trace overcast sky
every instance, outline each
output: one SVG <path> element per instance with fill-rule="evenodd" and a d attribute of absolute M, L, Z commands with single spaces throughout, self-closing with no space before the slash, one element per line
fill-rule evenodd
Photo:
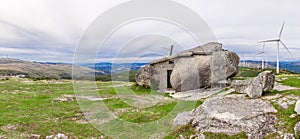
<path fill-rule="evenodd" d="M 67 62 L 72 62 L 75 49 L 78 42 L 85 29 L 100 15 L 107 10 L 127 0 L 43 0 L 28 0 L 24 1 L 16 0 L 0 0 L 0 55 L 4 57 L 8 56 L 27 60 L 38 61 Z M 261 52 L 262 45 L 257 43 L 258 41 L 277 38 L 283 21 L 286 20 L 286 26 L 283 33 L 282 39 L 289 48 L 293 55 L 292 59 L 283 47 L 280 50 L 280 58 L 283 60 L 300 60 L 300 17 L 300 1 L 283 0 L 228 0 L 224 1 L 216 0 L 175 0 L 193 10 L 207 22 L 219 42 L 223 44 L 224 48 L 239 54 L 242 59 L 261 59 L 257 53 Z M 161 48 L 170 46 L 174 41 L 165 37 L 150 35 L 123 44 L 117 43 L 126 41 L 128 33 L 137 33 L 141 30 L 162 30 L 174 34 L 183 39 L 186 43 L 175 46 L 175 53 L 184 49 L 195 47 L 196 43 L 189 39 L 179 30 L 167 24 L 147 21 L 130 24 L 121 29 L 107 41 L 107 49 L 100 52 L 100 60 L 104 61 L 118 57 L 122 59 L 138 57 L 143 58 L 151 56 L 163 56 L 168 54 L 168 51 Z M 276 53 L 275 44 L 270 43 L 266 45 L 266 50 L 268 54 L 267 59 L 273 61 L 276 57 Z M 154 49 L 146 50 L 144 50 L 150 47 Z M 119 55 L 115 56 L 118 51 Z M 122 50 L 117 48 L 122 47 Z"/>

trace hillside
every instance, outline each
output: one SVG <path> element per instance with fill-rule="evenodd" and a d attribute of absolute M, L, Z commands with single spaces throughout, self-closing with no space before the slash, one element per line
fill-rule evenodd
<path fill-rule="evenodd" d="M 0 76 L 8 76 L 25 75 L 30 78 L 40 78 L 61 79 L 71 79 L 72 75 L 72 65 L 70 64 L 63 64 L 57 63 L 59 64 L 51 63 L 52 64 L 46 63 L 42 63 L 25 61 L 17 59 L 7 58 L 0 58 Z M 94 74 L 95 72 L 99 74 L 104 74 L 100 71 L 85 67 L 80 67 L 84 73 L 89 74 Z"/>
<path fill-rule="evenodd" d="M 119 133 L 123 136 L 129 136 L 131 132 L 126 132 L 130 127 L 119 124 L 118 127 L 121 127 L 123 132 L 114 128 L 115 124 L 108 122 L 102 132 L 98 130 L 91 124 L 97 118 L 93 116 L 99 113 L 82 111 L 81 106 L 95 106 L 103 103 L 114 114 L 119 118 L 129 123 L 144 124 L 158 122 L 161 118 L 170 119 L 171 123 L 167 122 L 163 124 L 171 124 L 178 112 L 189 111 L 203 105 L 207 106 L 206 100 L 211 98 L 206 98 L 186 101 L 173 98 L 169 94 L 159 93 L 147 88 L 140 87 L 128 82 L 108 82 L 96 81 L 97 88 L 97 95 L 87 94 L 84 96 L 78 96 L 74 95 L 73 86 L 72 82 L 68 80 L 48 81 L 40 80 L 36 81 L 28 79 L 18 78 L 16 79 L 0 80 L 0 107 L 3 108 L 0 115 L 0 138 L 44 138 L 63 134 L 69 138 L 118 138 Z M 251 100 L 246 98 L 241 100 L 247 107 L 250 100 L 270 103 L 278 112 L 273 114 L 277 120 L 274 128 L 276 132 L 268 134 L 265 139 L 283 138 L 284 134 L 294 134 L 294 127 L 300 120 L 300 116 L 294 110 L 296 99 L 300 98 L 300 74 L 285 72 L 275 75 L 277 84 L 274 89 L 264 93 L 262 98 Z M 199 132 L 190 124 L 166 132 L 164 139 L 186 138 L 201 137 Z M 247 134 L 243 132 L 234 135 L 221 133 L 204 132 L 203 136 L 208 139 L 230 138 L 241 139 L 247 139 Z M 261 70 L 246 68 L 240 68 L 239 73 L 234 80 L 244 80 L 252 78 L 262 72 Z M 138 127 L 137 133 L 148 133 L 147 131 L 157 130 L 159 134 L 165 129 L 159 128 L 153 128 L 153 125 L 143 128 Z M 218 96 L 230 91 L 229 96 L 237 96 L 244 95 L 232 92 L 227 88 L 215 94 Z M 226 108 L 224 105 L 214 105 L 219 109 Z M 122 79 L 126 74 L 121 73 L 116 74 Z M 77 100 L 82 100 L 86 102 L 79 106 Z M 234 110 L 243 110 L 240 106 L 236 106 Z M 139 103 L 146 107 L 136 107 Z M 112 132 L 106 132 L 106 129 L 113 129 Z M 135 95 L 128 95 L 128 92 L 133 92 Z M 140 134 L 140 139 L 146 135 Z M 127 97 L 121 99 L 120 95 Z M 106 80 L 110 80 L 108 75 Z M 227 103 L 233 101 L 223 101 Z M 299 138 L 299 134 L 294 135 Z M 179 109 L 175 108 L 182 105 Z M 245 114 L 252 113 L 247 111 Z M 102 107 L 96 107 L 101 110 Z"/>
<path fill-rule="evenodd" d="M 280 69 L 282 69 L 298 73 L 300 73 L 300 61 L 293 61 L 287 62 L 289 61 L 281 61 L 280 64 Z M 238 66 L 244 67 L 260 69 L 261 67 L 261 63 L 263 62 L 259 61 L 247 60 L 242 60 L 241 62 L 240 60 L 240 65 Z M 265 62 L 265 68 L 271 69 L 275 69 L 276 67 L 276 62 L 267 62 L 269 61 Z"/>

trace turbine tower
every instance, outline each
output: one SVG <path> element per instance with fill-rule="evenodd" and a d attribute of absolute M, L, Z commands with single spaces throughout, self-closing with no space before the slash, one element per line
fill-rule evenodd
<path fill-rule="evenodd" d="M 170 46 L 172 47 L 168 48 L 163 47 L 163 49 L 169 50 L 170 51 L 169 56 L 172 56 L 173 52 L 174 45 L 176 44 L 176 43 L 172 45 Z"/>
<path fill-rule="evenodd" d="M 262 52 L 261 52 L 256 55 L 262 55 L 262 69 L 266 68 L 265 67 L 265 53 L 266 55 L 265 50 L 265 43 L 264 41 L 263 46 Z"/>
<path fill-rule="evenodd" d="M 283 47 L 284 45 L 284 47 L 288 52 L 291 56 L 292 56 L 291 52 L 289 50 L 286 45 L 282 42 L 281 38 L 285 24 L 285 21 L 284 21 L 279 34 L 279 38 L 277 39 L 267 40 L 259 42 L 260 43 L 265 43 L 263 44 L 270 42 L 276 42 L 277 44 L 277 65 L 276 72 L 279 73 L 279 46 L 281 43 Z"/>

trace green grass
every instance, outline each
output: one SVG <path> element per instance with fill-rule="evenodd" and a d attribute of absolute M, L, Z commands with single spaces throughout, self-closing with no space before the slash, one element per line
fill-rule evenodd
<path fill-rule="evenodd" d="M 290 118 L 290 115 L 295 114 L 297 114 L 294 111 L 295 104 L 290 106 L 287 110 L 285 110 L 281 108 L 276 104 L 275 103 L 271 103 L 277 110 L 278 111 L 277 116 L 277 117 L 280 122 L 278 122 L 277 126 L 276 124 L 277 128 L 278 128 L 285 131 L 285 133 L 294 133 L 294 129 L 293 129 L 296 123 L 300 121 L 300 116 L 298 115 L 294 118 Z"/>
<path fill-rule="evenodd" d="M 248 68 L 242 67 L 240 67 L 239 70 L 239 72 L 237 76 L 235 77 L 245 77 L 243 78 L 248 77 L 256 77 L 261 71 L 262 70 Z"/>
<path fill-rule="evenodd" d="M 293 86 L 291 87 L 296 87 L 300 88 L 300 79 L 292 77 L 290 78 L 289 78 L 285 80 L 282 81 L 282 84 L 284 85 Z"/>
<path fill-rule="evenodd" d="M 186 138 L 188 138 L 192 135 L 197 133 L 195 131 L 191 124 L 189 124 L 187 125 L 181 126 L 177 128 L 174 132 L 164 138 L 167 139 L 178 139 L 180 134 L 181 135 L 182 135 Z"/>
<path fill-rule="evenodd" d="M 63 133 L 70 137 L 84 138 L 85 137 L 98 137 L 102 134 L 89 124 L 80 124 L 76 122 L 77 118 L 79 119 L 83 117 L 77 115 L 82 115 L 76 101 L 66 102 L 62 102 L 54 101 L 53 99 L 65 94 L 73 94 L 72 84 L 69 82 L 65 82 L 61 84 L 54 84 L 44 83 L 41 81 L 34 82 L 29 84 L 14 79 L 10 79 L 5 83 L 0 84 L 0 100 L 1 98 L 0 106 L 1 110 L 0 117 L 0 126 L 12 125 L 16 127 L 17 129 L 13 131 L 5 131 L 0 129 L 0 134 L 5 135 L 12 138 L 17 135 L 22 133 L 29 134 L 39 134 L 43 139 L 45 136 L 52 135 L 59 133 Z"/>
<path fill-rule="evenodd" d="M 57 101 L 54 99 L 61 97 L 74 94 L 72 82 L 67 80 L 58 80 L 54 81 L 48 80 L 40 80 L 36 81 L 25 79 L 4 79 L 0 81 L 0 106 L 1 110 L 0 117 L 0 127 L 4 127 L 8 125 L 13 125 L 18 129 L 10 131 L 0 128 L 0 135 L 4 135 L 9 138 L 18 138 L 22 134 L 30 135 L 31 134 L 36 134 L 41 135 L 41 138 L 59 133 L 63 133 L 71 138 L 98 138 L 103 134 L 88 123 L 79 123 L 78 121 L 85 119 L 76 101 L 71 101 L 63 102 Z M 165 94 L 152 91 L 149 88 L 139 87 L 135 85 L 129 86 L 122 86 L 114 88 L 112 82 L 97 82 L 99 96 L 108 97 L 108 99 L 103 100 L 104 104 L 117 116 L 123 120 L 135 123 L 145 123 L 161 119 L 170 113 L 171 113 L 175 106 L 177 107 L 178 102 L 169 97 L 166 97 Z M 130 92 L 131 91 L 136 95 L 140 96 L 151 95 L 160 95 L 168 99 L 150 107 L 144 108 L 136 108 L 127 103 L 126 104 L 127 99 L 125 100 L 118 98 L 118 93 Z M 203 100 L 197 101 L 183 102 L 180 109 L 188 111 L 202 104 Z M 115 85 L 119 85 L 128 84 L 128 82 L 114 82 Z M 89 102 L 84 102 L 90 105 Z"/>
<path fill-rule="evenodd" d="M 205 138 L 212 139 L 246 139 L 248 138 L 246 134 L 246 133 L 243 132 L 236 135 L 230 135 L 219 133 L 214 133 L 206 132 L 205 134 L 204 132 Z"/>
<path fill-rule="evenodd" d="M 246 80 L 246 79 L 255 77 L 260 73 L 263 71 L 271 71 L 277 75 L 283 75 L 290 74 L 288 75 L 292 74 L 296 75 L 298 74 L 285 70 L 280 70 L 280 73 L 278 74 L 276 74 L 276 69 L 267 69 L 261 70 L 263 69 L 258 69 L 243 67 L 239 67 L 239 73 L 233 78 L 235 79 L 242 80 Z"/>
<path fill-rule="evenodd" d="M 60 102 L 53 99 L 69 94 L 74 94 L 72 82 L 67 80 L 58 80 L 53 83 L 51 80 L 39 80 L 35 81 L 24 79 L 0 79 L 0 127 L 4 127 L 11 124 L 18 129 L 10 131 L 0 128 L 0 135 L 4 135 L 10 138 L 18 138 L 22 134 L 40 134 L 42 139 L 49 135 L 54 135 L 58 133 L 62 133 L 72 138 L 98 138 L 103 134 L 88 123 L 78 123 L 78 120 L 84 120 L 84 117 L 76 101 Z M 169 114 L 177 114 L 171 113 L 178 103 L 181 103 L 181 110 L 189 111 L 201 105 L 205 100 L 182 102 L 172 99 L 168 94 L 159 93 L 148 88 L 138 86 L 134 84 L 130 86 L 128 82 L 104 82 L 98 81 L 96 83 L 98 87 L 98 92 L 100 96 L 109 98 L 102 101 L 114 114 L 123 120 L 135 123 L 143 123 L 152 122 L 160 119 Z M 148 95 L 158 95 L 165 97 L 166 101 L 161 102 L 153 106 L 145 108 L 137 108 L 125 102 L 134 101 L 129 98 L 124 100 L 117 97 L 119 95 L 126 94 L 131 92 L 140 97 Z M 284 128 L 288 132 L 292 133 L 295 123 L 300 121 L 300 115 L 293 119 L 288 117 L 293 113 L 293 105 L 287 110 L 281 110 L 276 104 L 272 104 L 279 110 L 278 115 L 279 119 L 283 124 L 277 126 Z M 165 138 L 176 138 L 180 135 L 187 137 L 196 133 L 191 125 L 187 125 L 179 128 Z M 299 75 L 286 77 L 283 73 L 275 77 L 282 77 L 287 79 L 282 81 L 282 84 L 296 87 L 300 87 Z M 256 75 L 261 71 L 247 68 L 241 68 L 241 72 L 239 73 L 237 78 L 244 79 L 250 78 Z M 206 138 L 245 138 L 244 133 L 233 136 L 222 134 L 205 133 Z M 300 96 L 300 90 L 281 91 L 271 90 L 264 95 L 273 95 L 277 94 L 288 95 L 290 94 Z M 112 85 L 121 85 L 115 89 Z M 133 78 L 133 72 L 132 74 L 130 78 Z"/>
<path fill-rule="evenodd" d="M 112 81 L 118 81 L 135 82 L 135 75 L 136 75 L 138 71 L 124 71 L 126 72 L 122 72 L 114 74 L 96 76 L 95 79 L 98 81 L 103 81 L 105 82 L 110 81 L 114 80 Z"/>
<path fill-rule="evenodd" d="M 174 102 L 173 103 L 169 103 L 161 105 L 156 105 L 152 107 L 148 108 L 140 109 L 134 109 L 130 111 L 122 113 L 119 117 L 124 120 L 131 122 L 138 123 L 144 123 L 151 122 L 157 120 L 158 120 L 166 115 L 171 111 L 172 111 L 175 106 L 178 103 Z"/>
<path fill-rule="evenodd" d="M 119 98 L 114 98 L 116 99 L 108 99 L 104 100 L 105 105 L 111 110 L 113 110 L 113 111 L 117 109 L 124 108 L 128 108 L 131 106 L 129 105 Z"/>

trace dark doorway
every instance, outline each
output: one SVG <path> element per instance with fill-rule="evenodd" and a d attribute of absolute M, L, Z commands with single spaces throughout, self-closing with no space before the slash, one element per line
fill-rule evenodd
<path fill-rule="evenodd" d="M 172 86 L 170 80 L 172 72 L 172 70 L 167 70 L 167 88 L 172 88 Z"/>

